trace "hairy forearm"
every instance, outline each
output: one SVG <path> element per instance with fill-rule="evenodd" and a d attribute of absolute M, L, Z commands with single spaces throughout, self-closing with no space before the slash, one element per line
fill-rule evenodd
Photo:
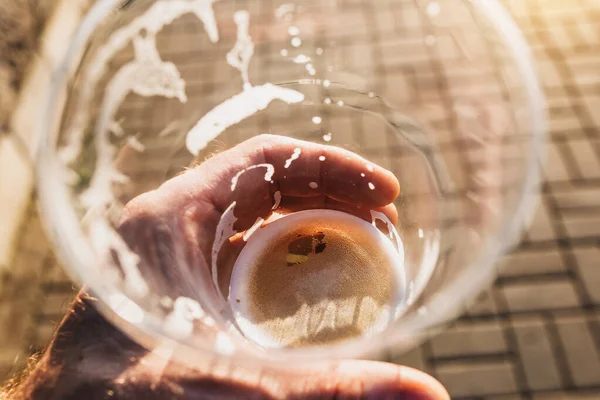
<path fill-rule="evenodd" d="M 67 399 L 90 398 L 96 392 L 102 392 L 104 396 L 123 372 L 147 352 L 109 323 L 96 309 L 95 304 L 97 300 L 81 292 L 75 300 L 60 325 L 53 339 L 45 352 L 35 366 L 27 371 L 27 376 L 10 384 L 3 396 L 12 399 Z"/>
<path fill-rule="evenodd" d="M 116 399 L 149 400 L 201 398 L 206 399 L 219 398 L 244 398 L 250 393 L 256 394 L 255 398 L 270 398 L 260 390 L 226 380 L 213 378 L 208 374 L 167 361 L 167 365 L 159 371 L 154 370 L 152 363 L 144 357 L 150 353 L 108 322 L 96 309 L 97 300 L 81 293 L 76 299 L 62 322 L 49 346 L 41 358 L 20 383 L 10 386 L 5 395 L 8 400 L 90 400 L 112 398 Z"/>

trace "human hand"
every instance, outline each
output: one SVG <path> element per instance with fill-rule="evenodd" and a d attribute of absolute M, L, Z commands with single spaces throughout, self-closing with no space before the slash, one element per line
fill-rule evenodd
<path fill-rule="evenodd" d="M 158 189 L 138 197 L 126 205 L 119 230 L 131 248 L 141 259 L 140 269 L 155 294 L 173 297 L 190 295 L 188 286 L 164 284 L 177 281 L 179 271 L 169 268 L 182 262 L 194 268 L 193 272 L 203 279 L 210 279 L 209 262 L 217 225 L 224 210 L 235 200 L 236 231 L 247 230 L 260 217 L 266 219 L 271 215 L 276 191 L 282 193 L 278 211 L 284 213 L 307 208 L 326 208 L 344 211 L 371 221 L 370 210 L 382 211 L 395 224 L 398 217 L 393 201 L 399 194 L 399 184 L 393 174 L 345 150 L 276 136 L 262 135 L 215 156 L 200 165 L 165 183 Z M 200 362 L 194 367 L 178 364 L 140 346 L 108 322 L 96 309 L 97 300 L 82 292 L 76 300 L 39 364 L 24 383 L 14 393 L 15 398 L 72 399 L 114 398 L 118 399 L 259 398 L 366 398 L 449 399 L 448 395 L 439 383 L 424 373 L 405 367 L 366 361 L 343 361 L 304 371 L 283 378 L 270 371 L 258 373 L 241 369 L 228 369 L 227 375 Z M 282 167 L 295 149 L 301 149 L 301 156 L 286 168 L 277 167 L 271 181 L 266 181 L 264 169 L 249 170 L 241 176 L 235 190 L 231 192 L 231 179 L 240 171 L 249 166 L 266 163 Z M 234 259 L 239 247 L 234 240 L 227 242 L 222 252 L 226 261 Z M 370 190 L 360 175 L 366 171 L 377 190 Z M 316 189 L 310 186 L 311 181 L 317 183 Z"/>

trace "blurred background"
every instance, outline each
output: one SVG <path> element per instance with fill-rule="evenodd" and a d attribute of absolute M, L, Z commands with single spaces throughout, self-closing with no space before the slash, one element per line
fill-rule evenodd
<path fill-rule="evenodd" d="M 501 274 L 493 286 L 446 332 L 406 354 L 398 354 L 392 349 L 380 355 L 381 359 L 419 368 L 435 376 L 445 385 L 454 399 L 537 400 L 600 399 L 600 0 L 502 0 L 530 44 L 547 98 L 550 136 L 547 144 L 542 193 L 533 221 L 516 250 L 502 260 Z M 77 290 L 62 271 L 43 232 L 37 210 L 31 160 L 36 141 L 31 133 L 50 80 L 50 71 L 55 66 L 79 20 L 89 5 L 89 0 L 0 0 L 0 382 L 20 370 L 30 355 L 43 349 Z M 420 73 L 447 75 L 452 79 L 462 79 L 450 71 L 415 71 L 402 74 L 406 87 L 418 89 Z M 455 35 L 449 34 L 440 53 L 442 57 L 467 57 Z M 389 19 L 389 29 L 402 29 L 406 23 L 417 29 L 420 19 L 406 14 L 402 20 Z M 428 0 L 413 0 L 427 7 Z M 485 82 L 481 82 L 481 91 L 486 91 Z"/>

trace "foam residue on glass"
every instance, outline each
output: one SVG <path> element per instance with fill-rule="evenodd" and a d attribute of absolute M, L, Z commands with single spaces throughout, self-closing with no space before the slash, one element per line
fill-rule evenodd
<path fill-rule="evenodd" d="M 299 54 L 292 60 L 294 63 L 301 64 L 305 64 L 311 61 L 311 58 L 303 54 Z"/>
<path fill-rule="evenodd" d="M 250 89 L 251 87 L 248 75 L 248 68 L 250 60 L 254 53 L 254 45 L 248 31 L 249 29 L 249 13 L 244 10 L 234 12 L 234 20 L 237 27 L 237 38 L 233 49 L 228 52 L 226 58 L 228 64 L 240 71 L 242 77 L 244 89 Z"/>
<path fill-rule="evenodd" d="M 246 172 L 258 168 L 267 168 L 264 176 L 264 180 L 268 182 L 272 180 L 275 170 L 274 166 L 272 164 L 265 163 L 253 165 L 242 170 L 236 173 L 236 175 L 232 178 L 231 185 L 231 191 L 235 191 L 239 178 Z"/>
<path fill-rule="evenodd" d="M 148 37 L 153 37 L 174 20 L 187 13 L 193 13 L 203 22 L 205 30 L 213 43 L 218 41 L 219 36 L 212 6 L 214 0 L 160 0 L 155 2 L 141 15 L 133 20 L 127 25 L 114 31 L 105 43 L 96 50 L 90 63 L 90 67 L 83 71 L 80 86 L 80 92 L 73 121 L 67 129 L 66 143 L 61 149 L 61 158 L 65 164 L 70 164 L 81 154 L 83 135 L 90 117 L 89 112 L 92 100 L 100 80 L 107 70 L 108 65 L 118 52 L 124 49 L 137 37 L 141 37 L 144 31 Z"/>
<path fill-rule="evenodd" d="M 94 142 L 97 156 L 94 174 L 89 186 L 81 196 L 82 204 L 88 208 L 100 207 L 109 204 L 113 201 L 112 186 L 115 182 L 126 183 L 126 177 L 121 174 L 114 168 L 115 148 L 110 141 L 110 133 L 116 133 L 121 136 L 120 130 L 113 128 L 120 125 L 114 119 L 117 111 L 129 93 L 134 93 L 144 97 L 159 96 L 170 98 L 178 98 L 182 103 L 187 100 L 185 92 L 185 83 L 176 67 L 173 63 L 162 61 L 157 50 L 154 35 L 149 35 L 145 37 L 138 36 L 133 39 L 135 57 L 132 61 L 127 63 L 114 74 L 106 87 L 99 118 L 94 134 Z M 127 139 L 139 150 L 141 143 L 135 144 L 136 137 L 132 136 Z"/>
<path fill-rule="evenodd" d="M 196 301 L 192 299 L 184 297 L 178 297 L 174 302 L 172 310 L 167 316 L 165 322 L 165 326 L 168 332 L 174 336 L 180 338 L 184 338 L 190 335 L 193 331 L 194 326 L 193 325 L 195 320 L 202 320 L 206 315 L 204 311 Z"/>
<path fill-rule="evenodd" d="M 441 10 L 441 6 L 439 2 L 435 1 L 431 1 L 433 2 L 428 3 L 426 9 L 427 14 L 432 17 L 435 17 L 439 15 Z"/>
<path fill-rule="evenodd" d="M 235 344 L 230 337 L 230 336 L 223 332 L 218 332 L 216 337 L 215 346 L 215 350 L 224 355 L 229 355 L 233 354 L 236 348 Z"/>
<path fill-rule="evenodd" d="M 220 297 L 224 299 L 224 297 L 220 289 L 218 281 L 218 266 L 217 264 L 219 251 L 223 245 L 229 238 L 238 232 L 234 229 L 234 225 L 237 219 L 234 215 L 234 210 L 236 203 L 234 200 L 230 205 L 223 213 L 216 228 L 215 239 L 212 246 L 211 255 L 211 273 L 214 285 Z"/>
<path fill-rule="evenodd" d="M 301 153 L 301 149 L 300 148 L 296 148 L 291 155 L 286 161 L 284 165 L 284 168 L 287 169 L 290 167 L 293 162 L 299 158 Z"/>
<path fill-rule="evenodd" d="M 281 100 L 288 104 L 299 103 L 304 100 L 304 95 L 297 91 L 268 83 L 258 86 L 253 86 L 244 90 L 240 93 L 221 103 L 204 115 L 192 129 L 188 133 L 186 139 L 186 145 L 189 152 L 196 155 L 221 133 L 226 129 L 253 115 L 259 111 L 264 110 L 273 100 Z"/>
<path fill-rule="evenodd" d="M 103 265 L 114 265 L 115 256 L 124 273 L 124 284 L 138 296 L 148 295 L 148 287 L 138 268 L 139 258 L 128 246 L 110 223 L 106 215 L 107 210 L 118 202 L 113 193 L 112 187 L 113 183 L 126 183 L 127 179 L 114 166 L 116 150 L 110 139 L 111 134 L 120 138 L 124 133 L 115 115 L 125 98 L 130 93 L 148 97 L 155 96 L 178 99 L 182 102 L 186 102 L 185 83 L 175 65 L 161 59 L 156 47 L 155 36 L 167 25 L 184 14 L 193 13 L 203 22 L 206 33 L 212 42 L 218 41 L 218 32 L 212 6 L 214 0 L 173 0 L 155 2 L 141 15 L 125 26 L 114 31 L 106 41 L 94 52 L 87 68 L 83 70 L 73 119 L 66 129 L 65 144 L 61 147 L 59 155 L 65 166 L 65 178 L 69 184 L 74 184 L 75 173 L 67 168 L 81 155 L 85 128 L 90 118 L 91 104 L 101 78 L 106 73 L 109 64 L 116 54 L 132 42 L 134 49 L 134 58 L 118 70 L 106 85 L 94 133 L 96 160 L 94 172 L 89 185 L 79 198 L 81 205 L 87 209 L 83 224 L 90 236 L 91 245 L 104 261 Z M 143 145 L 134 138 L 128 140 L 128 145 L 138 151 L 144 151 Z"/>
<path fill-rule="evenodd" d="M 277 19 L 285 21 L 289 21 L 292 19 L 294 11 L 296 10 L 296 5 L 292 3 L 286 3 L 281 5 L 275 10 L 274 14 Z"/>
<path fill-rule="evenodd" d="M 249 24 L 249 13 L 242 9 L 234 14 L 234 21 L 237 26 L 237 38 L 234 47 L 227 55 L 227 62 L 233 67 L 240 71 L 243 83 L 243 88 L 242 92 L 224 101 L 204 115 L 188 133 L 186 139 L 187 150 L 196 155 L 221 133 L 229 127 L 245 119 L 266 108 L 273 100 L 281 100 L 288 104 L 299 103 L 304 100 L 304 95 L 300 92 L 268 83 L 257 86 L 252 86 L 248 77 L 248 66 L 254 51 L 254 45 L 248 32 Z"/>
<path fill-rule="evenodd" d="M 145 145 L 139 141 L 139 139 L 135 136 L 129 136 L 127 139 L 127 145 L 131 148 L 140 153 L 145 151 Z"/>
<path fill-rule="evenodd" d="M 125 281 L 138 297 L 147 295 L 149 291 L 147 283 L 142 276 L 138 267 L 140 259 L 138 255 L 131 250 L 123 239 L 108 222 L 108 221 L 101 213 L 96 210 L 91 210 L 84 220 L 84 224 L 88 226 L 88 232 L 91 244 L 102 261 L 102 265 L 114 265 L 113 252 L 116 254 L 123 272 Z M 117 269 L 112 269 L 115 274 Z"/>
<path fill-rule="evenodd" d="M 263 218 L 259 217 L 258 217 L 253 225 L 245 231 L 243 235 L 243 239 L 244 241 L 248 241 L 248 240 L 253 233 L 261 227 L 265 220 Z"/>
<path fill-rule="evenodd" d="M 218 284 L 218 266 L 217 264 L 219 251 L 223 245 L 229 238 L 238 232 L 233 228 L 237 219 L 234 215 L 234 210 L 237 202 L 233 201 L 225 211 L 221 217 L 217 226 L 211 253 L 211 271 L 214 284 L 220 296 L 224 299 Z M 265 168 L 266 170 L 264 177 L 265 181 L 270 182 L 275 171 L 273 164 L 264 163 L 250 166 L 238 172 L 232 179 L 230 187 L 231 191 L 235 191 L 239 178 L 247 171 L 259 168 Z M 244 235 L 243 239 L 246 240 L 250 237 L 250 235 L 260 227 L 264 221 L 262 218 L 258 218 L 255 223 Z M 280 191 L 275 194 L 279 194 L 279 202 L 281 198 Z"/>
<path fill-rule="evenodd" d="M 274 204 L 272 208 L 272 210 L 276 210 L 279 206 L 281 201 L 282 196 L 280 191 L 276 191 L 274 194 Z"/>

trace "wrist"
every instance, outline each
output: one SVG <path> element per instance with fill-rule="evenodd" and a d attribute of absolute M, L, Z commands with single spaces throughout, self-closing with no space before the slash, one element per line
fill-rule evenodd
<path fill-rule="evenodd" d="M 101 315 L 96 308 L 98 300 L 82 292 L 76 298 L 58 328 L 51 342 L 39 362 L 14 393 L 13 397 L 19 399 L 54 399 L 77 398 L 101 391 L 107 393 L 115 380 L 129 367 L 145 354 L 145 350 L 116 328 Z"/>

